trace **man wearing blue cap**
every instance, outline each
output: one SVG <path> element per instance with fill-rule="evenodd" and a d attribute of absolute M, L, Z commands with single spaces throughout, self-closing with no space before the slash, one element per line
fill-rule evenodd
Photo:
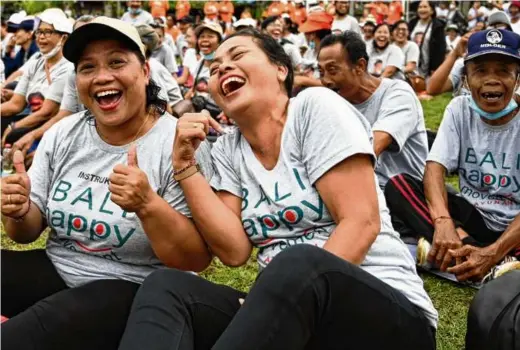
<path fill-rule="evenodd" d="M 13 59 L 10 55 L 6 55 L 3 59 L 5 66 L 5 75 L 7 77 L 24 65 L 31 56 L 40 51 L 33 36 L 34 23 L 34 19 L 27 17 L 20 23 L 15 25 L 13 29 L 16 30 L 15 34 L 15 44 L 20 46 L 20 49 Z"/>
<path fill-rule="evenodd" d="M 467 349 L 507 349 L 511 347 L 500 347 L 494 341 L 507 338 L 515 326 L 506 322 L 520 317 L 511 314 L 499 320 L 498 315 L 517 312 L 507 307 L 513 306 L 519 311 L 520 299 L 520 193 L 520 118 L 519 107 L 520 97 L 514 93 L 520 82 L 520 36 L 513 32 L 501 29 L 492 29 L 475 33 L 468 40 L 468 51 L 464 59 L 465 80 L 464 84 L 471 94 L 454 98 L 447 107 L 435 141 L 428 157 L 423 184 L 407 175 L 399 175 L 387 184 L 385 192 L 391 214 L 406 224 L 409 230 L 423 237 L 418 242 L 417 253 L 418 264 L 424 264 L 427 260 L 442 270 L 452 273 L 461 281 L 469 280 L 486 282 L 495 279 L 480 291 L 487 297 L 477 297 L 471 308 L 468 325 Z M 446 193 L 445 176 L 456 171 L 459 173 L 460 194 Z M 504 290 L 504 285 L 509 289 L 508 294 Z M 492 326 L 497 332 L 489 332 Z M 516 297 L 517 303 L 511 303 Z"/>

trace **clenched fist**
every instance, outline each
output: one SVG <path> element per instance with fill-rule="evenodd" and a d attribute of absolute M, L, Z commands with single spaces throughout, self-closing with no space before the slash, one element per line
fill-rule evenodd
<path fill-rule="evenodd" d="M 1 195 L 1 211 L 2 215 L 8 217 L 16 219 L 22 217 L 29 211 L 30 199 L 31 183 L 24 164 L 24 157 L 21 151 L 17 150 L 13 156 L 13 162 L 15 173 L 6 177 L 2 178 Z"/>

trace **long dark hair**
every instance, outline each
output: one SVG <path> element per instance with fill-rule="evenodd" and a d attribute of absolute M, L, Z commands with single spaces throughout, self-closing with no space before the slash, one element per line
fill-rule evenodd
<path fill-rule="evenodd" d="M 272 37 L 266 34 L 262 33 L 255 29 L 250 28 L 246 28 L 235 33 L 226 38 L 223 42 L 224 42 L 234 37 L 242 36 L 251 37 L 257 45 L 266 55 L 270 62 L 278 66 L 286 67 L 288 71 L 284 84 L 285 89 L 288 96 L 291 96 L 294 82 L 294 73 L 292 63 L 290 58 L 286 53 L 282 46 L 275 41 Z"/>

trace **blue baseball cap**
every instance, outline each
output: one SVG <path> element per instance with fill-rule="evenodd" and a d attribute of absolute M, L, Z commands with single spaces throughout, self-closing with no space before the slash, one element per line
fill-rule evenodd
<path fill-rule="evenodd" d="M 497 54 L 512 57 L 520 61 L 520 55 L 519 51 L 520 45 L 520 35 L 517 34 L 511 31 L 500 29 L 491 29 L 489 30 L 480 31 L 471 35 L 468 41 L 468 50 L 464 60 L 464 62 L 468 62 L 468 61 L 481 56 L 491 54 Z"/>

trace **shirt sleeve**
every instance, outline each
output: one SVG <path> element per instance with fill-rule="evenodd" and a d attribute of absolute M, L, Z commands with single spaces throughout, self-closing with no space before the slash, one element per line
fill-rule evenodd
<path fill-rule="evenodd" d="M 411 89 L 409 90 L 403 87 L 396 86 L 396 84 L 387 90 L 385 94 L 384 102 L 378 112 L 378 116 L 376 121 L 372 127 L 373 131 L 380 131 L 388 133 L 394 141 L 388 150 L 399 153 L 410 136 L 416 129 L 418 122 L 424 123 L 422 108 L 416 96 Z"/>
<path fill-rule="evenodd" d="M 457 60 L 452 68 L 450 72 L 449 78 L 452 83 L 453 91 L 458 91 L 462 83 L 462 77 L 463 69 L 464 65 L 462 60 Z"/>
<path fill-rule="evenodd" d="M 417 63 L 419 62 L 420 52 L 418 45 L 414 42 L 410 42 L 409 45 L 409 46 L 406 59 L 406 63 L 413 62 Z"/>
<path fill-rule="evenodd" d="M 63 92 L 63 96 L 60 107 L 60 110 L 66 110 L 72 113 L 76 113 L 80 111 L 80 105 L 78 102 L 78 98 L 77 91 L 75 83 L 75 74 L 73 73 L 66 76 L 66 81 Z"/>
<path fill-rule="evenodd" d="M 460 137 L 461 135 L 455 119 L 457 113 L 461 113 L 462 111 L 461 105 L 465 96 L 461 96 L 452 100 L 446 109 L 436 137 L 426 161 L 432 161 L 443 165 L 448 171 L 450 173 L 454 172 L 458 167 L 460 150 Z"/>
<path fill-rule="evenodd" d="M 310 181 L 313 185 L 323 174 L 342 161 L 356 154 L 368 154 L 375 165 L 375 157 L 371 141 L 372 136 L 368 122 L 351 104 L 335 93 L 325 88 L 309 88 L 300 93 L 295 101 L 294 118 L 298 118 L 295 122 L 302 160 L 308 172 Z"/>
<path fill-rule="evenodd" d="M 242 189 L 240 180 L 232 161 L 234 152 L 239 148 L 238 141 L 240 139 L 236 130 L 234 134 L 220 136 L 214 144 L 211 151 L 211 156 L 214 168 L 214 174 L 210 182 L 211 187 L 218 191 L 226 191 L 231 193 L 238 197 L 242 198 Z"/>
<path fill-rule="evenodd" d="M 164 84 L 165 92 L 166 92 L 168 101 L 170 106 L 175 106 L 179 102 L 183 100 L 183 97 L 180 88 L 178 84 L 173 77 L 165 68 L 161 73 Z"/>
<path fill-rule="evenodd" d="M 39 208 L 43 215 L 45 215 L 52 185 L 51 180 L 52 182 L 54 168 L 54 164 L 53 160 L 56 149 L 58 133 L 56 127 L 53 127 L 46 132 L 42 138 L 35 153 L 32 164 L 28 171 L 28 175 L 31 182 L 31 189 L 30 198 L 33 203 Z"/>

